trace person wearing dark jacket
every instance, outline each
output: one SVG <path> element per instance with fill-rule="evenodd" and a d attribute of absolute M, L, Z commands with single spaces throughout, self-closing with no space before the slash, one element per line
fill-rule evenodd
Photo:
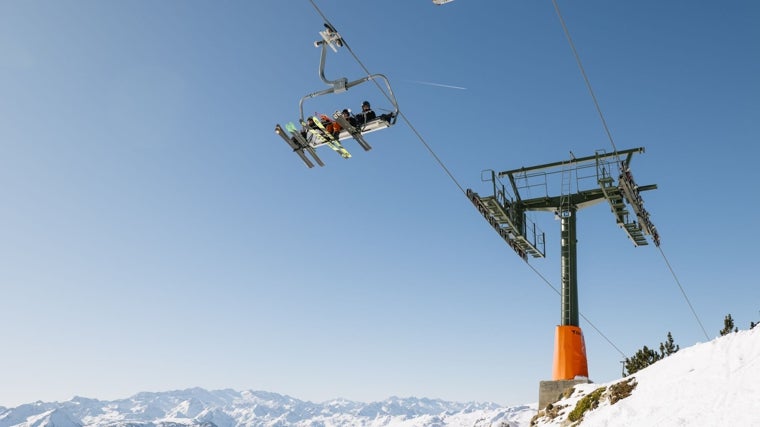
<path fill-rule="evenodd" d="M 377 114 L 372 110 L 369 102 L 365 100 L 362 104 L 362 111 L 355 116 L 357 121 L 358 125 L 363 125 L 375 119 Z"/>
<path fill-rule="evenodd" d="M 348 109 L 344 109 L 343 111 L 342 109 L 342 115 L 344 119 L 348 121 L 350 125 L 355 127 L 358 123 L 357 120 L 351 113 Z"/>

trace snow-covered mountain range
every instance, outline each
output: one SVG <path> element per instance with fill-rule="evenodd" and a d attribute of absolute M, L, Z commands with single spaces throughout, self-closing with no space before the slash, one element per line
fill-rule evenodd
<path fill-rule="evenodd" d="M 209 390 L 194 388 L 185 390 L 152 393 L 143 392 L 122 400 L 106 401 L 77 397 L 65 402 L 36 402 L 12 408 L 0 408 L 0 427 L 69 427 L 92 426 L 127 427 L 181 427 L 185 426 L 220 427 L 246 426 L 255 427 L 295 426 L 302 427 L 358 427 L 393 426 L 416 427 L 449 426 L 511 426 L 524 425 L 536 412 L 535 405 L 507 408 L 491 403 L 459 403 L 420 398 L 390 398 L 380 402 L 364 403 L 342 400 L 333 400 L 322 403 L 313 403 L 274 393 L 261 391 Z"/>
<path fill-rule="evenodd" d="M 603 384 L 585 384 L 577 386 L 560 400 L 538 412 L 535 404 L 507 408 L 491 403 L 456 403 L 433 399 L 392 397 L 380 402 L 362 403 L 339 399 L 317 404 L 270 392 L 225 390 L 209 391 L 198 388 L 176 391 L 138 394 L 126 399 L 106 401 L 77 397 L 65 402 L 37 402 L 12 408 L 0 408 L 0 427 L 63 427 L 98 426 L 121 427 L 182 427 L 186 426 L 221 427 L 381 427 L 492 427 L 565 426 L 572 425 L 616 427 L 725 426 L 760 427 L 760 410 L 756 403 L 760 397 L 760 326 L 750 330 L 736 332 L 684 349 L 628 377 Z"/>

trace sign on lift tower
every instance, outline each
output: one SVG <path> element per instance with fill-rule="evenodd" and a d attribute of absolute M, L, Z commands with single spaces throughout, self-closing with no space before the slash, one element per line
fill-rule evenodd
<path fill-rule="evenodd" d="M 493 184 L 493 196 L 482 197 L 470 189 L 466 191 L 467 196 L 496 231 L 526 263 L 529 255 L 535 258 L 545 258 L 545 236 L 525 214 L 529 211 L 550 211 L 560 220 L 561 288 L 561 321 L 555 331 L 555 338 L 552 381 L 541 381 L 539 393 L 539 409 L 555 401 L 566 388 L 580 382 L 588 382 L 588 368 L 584 338 L 579 323 L 578 290 L 577 282 L 576 217 L 579 210 L 606 200 L 618 224 L 635 246 L 648 245 L 647 235 L 657 247 L 660 243 L 659 235 L 643 205 L 640 192 L 657 189 L 656 185 L 636 185 L 630 169 L 632 155 L 644 152 L 644 147 L 610 153 L 600 152 L 588 157 L 575 158 L 572 154 L 569 160 L 499 172 L 489 171 L 490 175 L 481 178 Z M 550 183 L 560 179 L 559 194 L 549 194 Z M 544 194 L 528 199 L 523 198 L 521 191 L 534 194 L 544 188 Z M 501 182 L 506 177 L 508 187 Z"/>

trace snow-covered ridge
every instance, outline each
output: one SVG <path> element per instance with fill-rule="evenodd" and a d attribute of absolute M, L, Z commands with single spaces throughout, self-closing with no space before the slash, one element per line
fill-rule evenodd
<path fill-rule="evenodd" d="M 87 426 L 132 427 L 159 427 L 202 426 L 206 427 L 259 426 L 323 426 L 407 426 L 411 427 L 442 426 L 484 426 L 504 424 L 521 425 L 535 413 L 536 407 L 526 406 L 507 408 L 491 403 L 457 403 L 433 399 L 392 397 L 383 401 L 364 403 L 338 399 L 320 403 L 313 403 L 274 393 L 261 391 L 209 390 L 195 388 L 186 390 L 152 393 L 139 393 L 127 399 L 107 401 L 77 397 L 65 402 L 38 402 L 0 410 L 0 427 L 64 427 Z"/>

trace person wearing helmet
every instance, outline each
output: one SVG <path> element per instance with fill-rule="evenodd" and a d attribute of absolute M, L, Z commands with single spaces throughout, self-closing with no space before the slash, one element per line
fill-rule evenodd
<path fill-rule="evenodd" d="M 346 121 L 348 121 L 351 126 L 357 126 L 357 119 L 351 114 L 350 110 L 346 109 L 343 109 L 341 114 Z"/>
<path fill-rule="evenodd" d="M 369 101 L 364 101 L 361 106 L 361 112 L 356 114 L 356 118 L 359 125 L 363 125 L 375 119 L 377 114 L 372 110 Z"/>

